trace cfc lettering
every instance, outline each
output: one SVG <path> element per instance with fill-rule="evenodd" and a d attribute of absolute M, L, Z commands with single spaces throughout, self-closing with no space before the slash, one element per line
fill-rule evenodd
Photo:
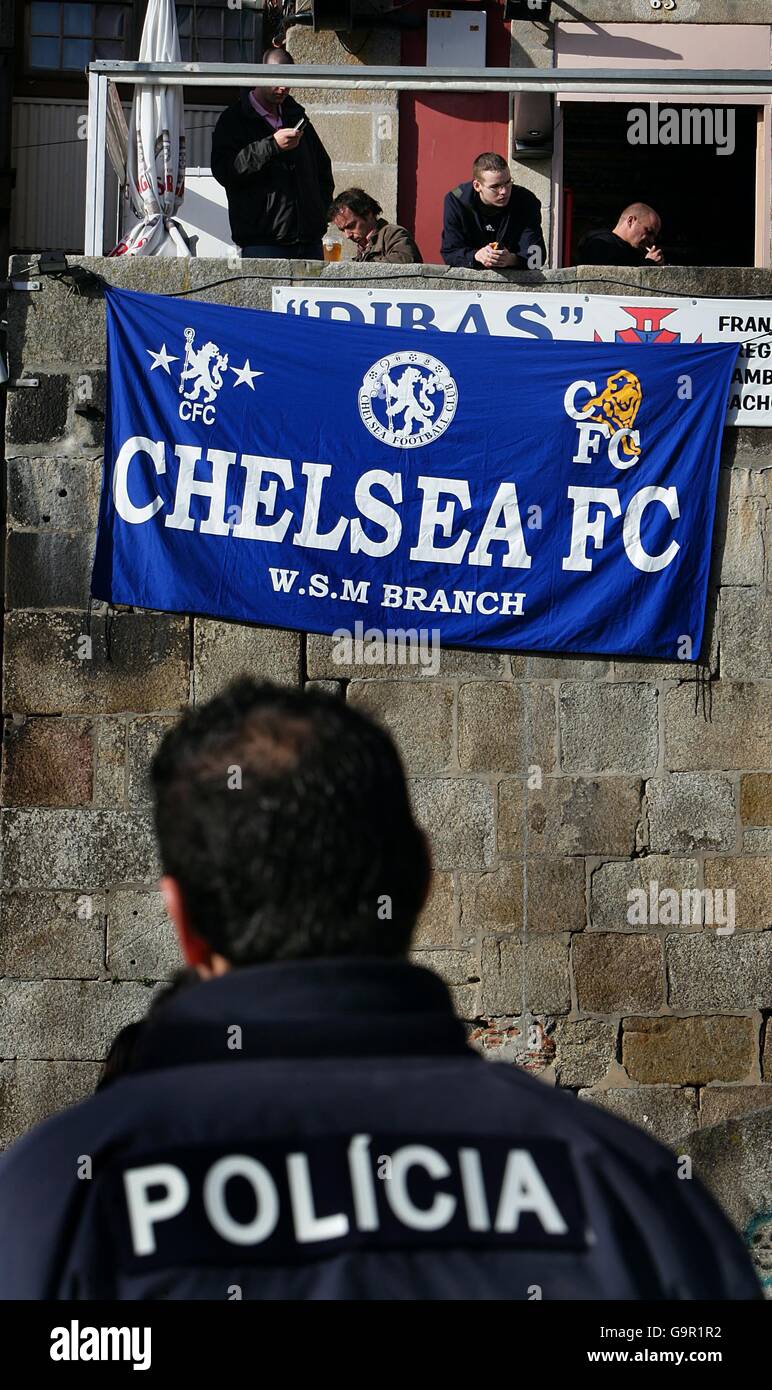
<path fill-rule="evenodd" d="M 201 402 L 194 402 L 184 399 L 179 405 L 179 418 L 185 421 L 195 421 L 199 420 L 208 425 L 213 425 L 215 421 L 215 409 L 214 405 Z"/>

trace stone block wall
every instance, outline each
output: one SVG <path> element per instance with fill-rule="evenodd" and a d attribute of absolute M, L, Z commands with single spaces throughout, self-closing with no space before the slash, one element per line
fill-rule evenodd
<path fill-rule="evenodd" d="M 143 1013 L 153 988 L 176 967 L 176 949 L 155 888 L 157 869 L 148 801 L 147 765 L 164 730 L 187 700 L 205 700 L 240 670 L 290 683 L 322 682 L 388 725 L 402 750 L 418 815 L 431 835 L 437 879 L 415 939 L 416 959 L 441 973 L 484 1055 L 523 1064 L 541 1077 L 637 1122 L 679 1150 L 690 1131 L 772 1104 L 772 829 L 770 615 L 772 429 L 725 431 L 706 648 L 700 665 L 444 650 L 436 677 L 409 667 L 339 666 L 329 638 L 159 613 L 119 611 L 108 628 L 97 604 L 88 641 L 86 613 L 102 449 L 105 350 L 103 302 L 46 279 L 42 293 L 13 294 L 8 310 L 12 376 L 37 376 L 39 387 L 10 391 L 6 424 L 7 528 L 3 694 L 3 879 L 0 912 L 0 1143 L 92 1088 L 109 1040 L 122 1023 Z M 158 293 L 184 289 L 215 302 L 269 309 L 271 284 L 360 279 L 371 286 L 508 289 L 536 283 L 546 292 L 579 273 L 581 288 L 604 289 L 598 270 L 500 276 L 428 267 L 325 267 L 266 262 L 211 290 L 196 288 L 223 277 L 223 262 L 85 261 L 115 284 Z M 669 889 L 734 889 L 737 929 L 729 936 L 704 923 L 630 923 L 628 893 L 654 883 Z M 772 295 L 772 274 L 765 271 L 614 270 L 635 291 Z"/>
<path fill-rule="evenodd" d="M 336 194 L 350 187 L 362 187 L 380 203 L 387 220 L 397 220 L 398 93 L 368 89 L 331 89 L 304 87 L 297 89 L 296 96 L 307 111 L 332 160 Z M 315 33 L 306 26 L 296 25 L 287 30 L 287 48 L 296 62 L 321 65 L 399 65 L 401 36 L 398 31 L 358 31 L 341 35 L 331 32 Z M 344 244 L 344 259 L 352 259 L 356 249 L 341 234 L 333 232 Z"/>

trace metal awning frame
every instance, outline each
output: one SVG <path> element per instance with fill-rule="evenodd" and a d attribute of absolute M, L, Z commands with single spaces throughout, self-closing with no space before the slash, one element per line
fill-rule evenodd
<path fill-rule="evenodd" d="M 666 96 L 691 95 L 704 101 L 736 95 L 767 97 L 772 93 L 772 70 L 619 69 L 515 68 L 449 69 L 444 68 L 343 66 L 296 64 L 292 72 L 292 86 L 351 90 L 481 92 L 534 92 L 566 94 L 608 92 L 653 97 L 660 91 Z M 207 63 L 155 63 L 95 61 L 88 68 L 89 95 L 87 130 L 87 163 L 85 255 L 103 255 L 103 235 L 108 84 L 110 80 L 136 86 L 163 84 L 192 86 L 248 87 L 275 82 L 275 65 Z"/>

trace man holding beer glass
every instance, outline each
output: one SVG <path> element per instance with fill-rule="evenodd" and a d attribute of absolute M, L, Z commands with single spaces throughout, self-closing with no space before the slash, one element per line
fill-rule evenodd
<path fill-rule="evenodd" d="M 211 166 L 213 175 L 226 189 L 232 238 L 244 257 L 259 258 L 323 259 L 322 238 L 327 226 L 327 209 L 335 187 L 330 158 L 303 109 L 290 95 L 286 81 L 240 93 L 239 100 L 222 113 L 213 132 Z M 291 65 L 294 61 L 284 48 L 271 48 L 263 56 L 264 64 Z"/>
<path fill-rule="evenodd" d="M 415 242 L 405 228 L 395 223 L 390 223 L 380 215 L 382 211 L 381 206 L 361 188 L 351 188 L 338 195 L 329 209 L 328 218 L 357 248 L 356 260 L 370 262 L 407 263 L 422 263 L 422 257 Z"/>

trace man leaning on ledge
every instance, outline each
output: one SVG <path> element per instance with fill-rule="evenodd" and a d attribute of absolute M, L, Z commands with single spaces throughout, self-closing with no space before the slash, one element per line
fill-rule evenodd
<path fill-rule="evenodd" d="M 541 203 L 531 192 L 514 184 L 506 159 L 493 152 L 484 152 L 476 157 L 472 170 L 472 180 L 461 184 L 446 195 L 444 203 L 441 255 L 447 265 L 475 269 L 542 269 L 546 263 L 546 251 L 541 228 Z"/>
<path fill-rule="evenodd" d="M 410 263 L 423 263 L 420 251 L 407 229 L 396 223 L 391 223 L 381 216 L 382 210 L 381 205 L 361 188 L 350 188 L 338 195 L 328 211 L 328 218 L 357 248 L 355 260 L 359 262 Z"/>
<path fill-rule="evenodd" d="M 664 257 L 659 241 L 661 230 L 661 220 L 658 213 L 645 203 L 635 203 L 628 206 L 621 212 L 614 229 L 599 229 L 588 234 L 579 245 L 577 256 L 577 264 L 623 266 L 664 265 Z"/>

